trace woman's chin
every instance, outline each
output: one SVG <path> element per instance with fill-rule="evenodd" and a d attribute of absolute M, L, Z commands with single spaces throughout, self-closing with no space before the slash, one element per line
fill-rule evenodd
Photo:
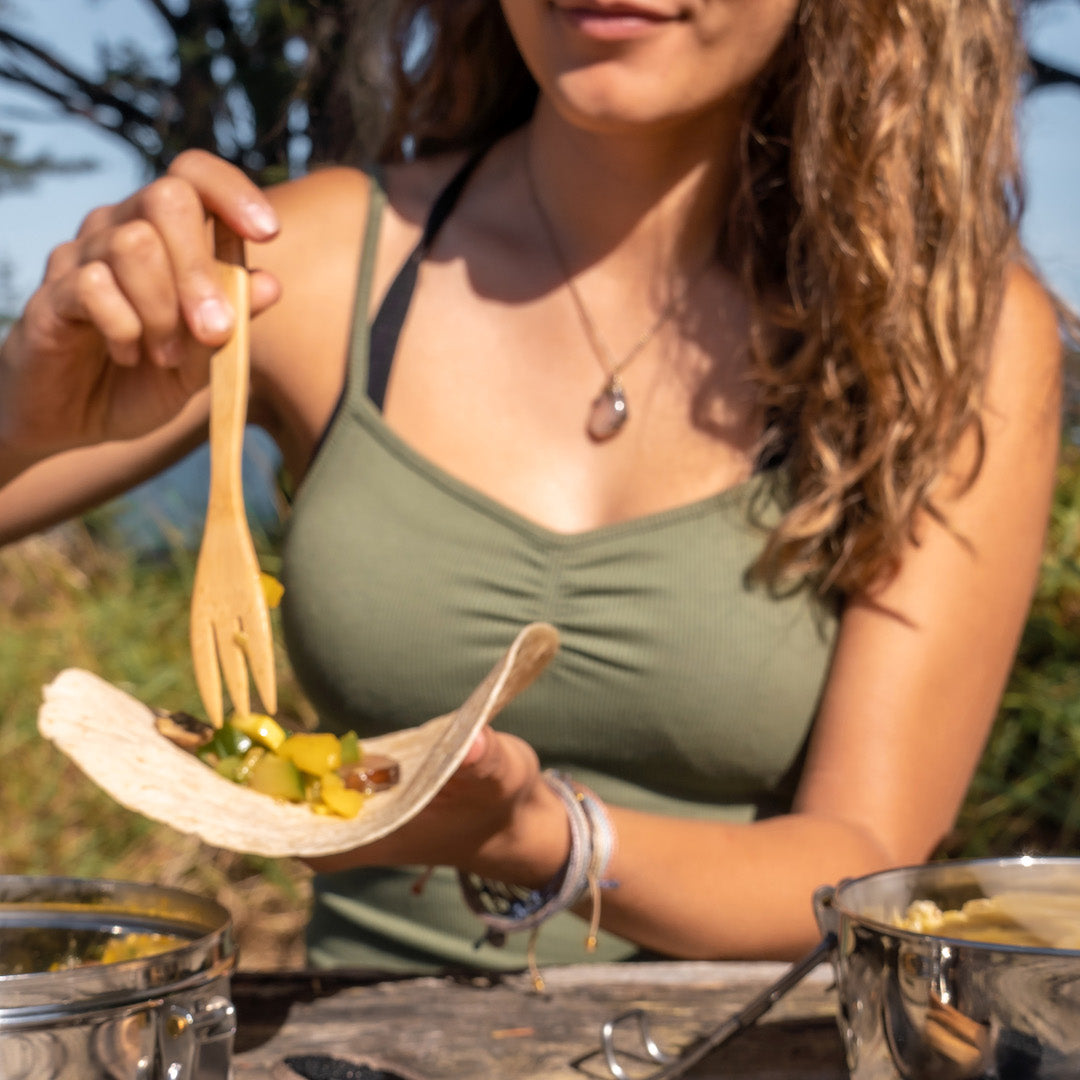
<path fill-rule="evenodd" d="M 696 109 L 691 96 L 670 94 L 670 80 L 666 87 L 651 87 L 649 79 L 618 73 L 585 72 L 579 69 L 558 76 L 548 91 L 548 98 L 558 114 L 576 127 L 596 134 L 632 136 L 674 132 L 682 128 L 688 130 L 722 127 L 724 115 L 738 115 L 744 96 L 735 92 L 726 100 L 703 103 Z"/>

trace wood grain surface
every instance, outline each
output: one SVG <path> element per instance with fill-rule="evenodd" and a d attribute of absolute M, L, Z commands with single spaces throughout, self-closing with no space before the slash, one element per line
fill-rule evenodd
<path fill-rule="evenodd" d="M 653 1036 L 663 1049 L 676 1053 L 742 1006 L 783 973 L 786 965 L 767 963 L 652 963 L 575 966 L 545 970 L 546 992 L 535 993 L 526 975 L 392 979 L 361 972 L 240 973 L 233 981 L 233 998 L 239 1015 L 234 1080 L 296 1080 L 283 1061 L 293 1055 L 326 1055 L 373 1070 L 355 1074 L 377 1080 L 584 1080 L 611 1080 L 600 1050 L 600 1027 L 609 1018 L 635 1006 L 647 1010 Z M 845 1080 L 844 1056 L 836 1026 L 831 970 L 822 965 L 777 1004 L 767 1016 L 686 1074 L 701 1080 Z M 636 1030 L 626 1028 L 620 1041 L 620 1060 L 633 1080 L 657 1068 L 643 1057 L 635 1062 Z"/>

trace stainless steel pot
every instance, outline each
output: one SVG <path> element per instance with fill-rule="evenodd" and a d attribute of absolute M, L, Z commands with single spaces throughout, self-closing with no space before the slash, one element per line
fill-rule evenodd
<path fill-rule="evenodd" d="M 637 1006 L 610 1018 L 601 1028 L 600 1049 L 610 1074 L 616 1080 L 631 1080 L 616 1047 L 616 1032 L 625 1026 L 638 1029 L 637 1060 L 646 1057 L 659 1067 L 638 1080 L 674 1080 L 757 1020 L 819 964 L 830 959 L 836 972 L 839 1005 L 838 1020 L 852 1080 L 1076 1080 L 1080 1075 L 1080 950 L 982 943 L 902 930 L 899 925 L 912 901 L 930 900 L 943 910 L 958 909 L 969 900 L 1013 892 L 1063 894 L 1080 902 L 1080 858 L 1026 858 L 940 862 L 882 872 L 818 889 L 813 902 L 823 937 L 816 947 L 755 998 L 676 1055 L 662 1050 L 651 1036 L 646 1012 Z"/>
<path fill-rule="evenodd" d="M 820 890 L 814 900 L 822 931 L 835 937 L 833 956 L 840 1002 L 839 1022 L 853 1080 L 1070 1080 L 1080 1076 L 1080 951 L 980 943 L 904 931 L 895 926 L 913 900 L 929 899 L 943 909 L 960 908 L 966 900 L 1019 890 L 1080 895 L 1080 858 L 1022 858 L 943 862 L 883 872 Z"/>
<path fill-rule="evenodd" d="M 104 934 L 162 933 L 182 939 L 167 951 L 133 960 L 19 974 L 0 974 L 0 1077 L 9 1080 L 229 1080 L 236 1019 L 230 997 L 230 977 L 236 961 L 231 922 L 228 912 L 216 903 L 181 890 L 125 882 L 54 877 L 0 876 L 0 967 L 29 936 L 78 942 Z"/>

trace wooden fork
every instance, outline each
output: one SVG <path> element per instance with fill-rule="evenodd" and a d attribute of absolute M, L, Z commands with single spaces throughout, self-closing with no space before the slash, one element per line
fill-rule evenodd
<path fill-rule="evenodd" d="M 264 711 L 272 715 L 276 710 L 276 682 L 271 625 L 260 579 L 260 570 L 245 512 L 241 474 L 243 441 L 249 382 L 249 280 L 244 264 L 243 241 L 215 218 L 215 249 L 227 294 L 237 315 L 233 336 L 212 356 L 210 380 L 210 482 L 207 512 L 197 564 L 191 604 L 190 637 L 195 678 L 209 721 L 217 728 L 224 722 L 222 674 L 235 712 L 250 713 L 249 668 Z"/>

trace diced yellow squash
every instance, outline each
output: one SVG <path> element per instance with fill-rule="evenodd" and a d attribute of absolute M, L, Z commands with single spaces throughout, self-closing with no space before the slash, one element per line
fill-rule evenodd
<path fill-rule="evenodd" d="M 303 772 L 321 777 L 338 769 L 342 762 L 340 741 L 335 734 L 325 733 L 296 733 L 287 738 L 276 750 L 279 755 L 291 761 Z"/>
<path fill-rule="evenodd" d="M 260 572 L 260 584 L 268 608 L 273 609 L 278 607 L 284 592 L 284 588 L 280 581 L 272 575 L 265 572 Z"/>
<path fill-rule="evenodd" d="M 230 723 L 255 741 L 272 750 L 277 751 L 286 740 L 286 732 L 277 721 L 267 715 L 254 713 L 246 715 L 238 713 L 231 717 Z"/>
<path fill-rule="evenodd" d="M 346 818 L 353 818 L 358 814 L 364 801 L 364 795 L 360 792 L 346 788 L 343 782 L 334 772 L 322 777 L 321 790 L 322 802 L 337 815 Z"/>

